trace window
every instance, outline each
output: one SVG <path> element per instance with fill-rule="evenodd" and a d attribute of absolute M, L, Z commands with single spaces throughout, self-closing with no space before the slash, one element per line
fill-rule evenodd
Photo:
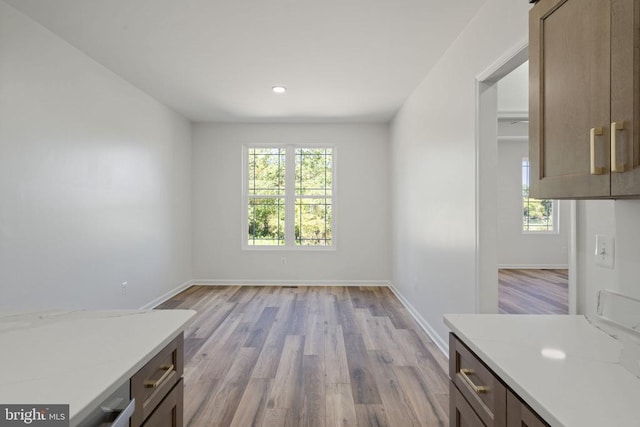
<path fill-rule="evenodd" d="M 529 197 L 529 161 L 527 157 L 522 160 L 522 188 L 523 216 L 522 231 L 526 233 L 558 233 L 557 219 L 558 205 L 557 200 L 541 199 L 537 199 Z"/>
<path fill-rule="evenodd" d="M 282 148 L 251 148 L 248 152 L 248 183 L 247 188 L 248 206 L 248 245 L 284 245 L 285 221 L 285 176 L 286 150 Z"/>
<path fill-rule="evenodd" d="M 335 148 L 326 146 L 244 146 L 245 179 L 244 192 L 244 202 L 245 219 L 243 223 L 244 248 L 282 248 L 303 247 L 330 248 L 334 246 L 334 204 Z"/>

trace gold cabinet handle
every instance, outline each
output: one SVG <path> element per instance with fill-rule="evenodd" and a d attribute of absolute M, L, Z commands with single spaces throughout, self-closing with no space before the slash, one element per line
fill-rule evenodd
<path fill-rule="evenodd" d="M 170 365 L 166 365 L 161 367 L 161 369 L 166 371 L 159 379 L 155 381 L 147 380 L 144 381 L 144 386 L 148 388 L 156 388 L 160 386 L 175 370 L 175 366 L 172 364 Z"/>
<path fill-rule="evenodd" d="M 611 171 L 618 173 L 623 172 L 627 169 L 627 165 L 624 161 L 620 162 L 618 159 L 617 136 L 617 132 L 624 130 L 624 122 L 612 122 L 611 125 L 611 163 Z"/>
<path fill-rule="evenodd" d="M 605 167 L 601 166 L 597 166 L 596 161 L 596 136 L 602 136 L 604 132 L 602 127 L 595 127 L 590 129 L 590 173 L 593 175 L 601 175 L 605 173 Z"/>
<path fill-rule="evenodd" d="M 468 376 L 474 374 L 473 370 L 469 369 L 460 369 L 459 372 L 464 381 L 478 394 L 482 393 L 486 393 L 488 390 L 488 388 L 484 386 L 478 386 L 475 384 L 473 382 Z"/>

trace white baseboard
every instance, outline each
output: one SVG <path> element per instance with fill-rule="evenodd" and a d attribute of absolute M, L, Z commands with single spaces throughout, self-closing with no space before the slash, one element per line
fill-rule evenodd
<path fill-rule="evenodd" d="M 156 307 L 189 287 L 193 284 L 193 280 L 191 280 L 184 283 L 164 294 L 155 299 L 141 307 L 140 306 L 140 310 L 145 310 L 152 309 Z"/>
<path fill-rule="evenodd" d="M 364 280 L 360 281 L 348 280 L 333 280 L 329 281 L 309 280 L 227 280 L 205 279 L 194 279 L 190 283 L 194 285 L 217 286 L 241 286 L 245 285 L 250 286 L 279 286 L 283 285 L 288 286 L 388 286 L 390 282 L 382 281 L 368 281 Z"/>
<path fill-rule="evenodd" d="M 443 353 L 449 359 L 449 346 L 447 341 L 443 340 L 433 328 L 408 301 L 390 282 L 388 286 L 409 312 L 423 330 Z"/>
<path fill-rule="evenodd" d="M 498 265 L 498 269 L 568 269 L 568 264 L 501 264 L 503 265 Z"/>

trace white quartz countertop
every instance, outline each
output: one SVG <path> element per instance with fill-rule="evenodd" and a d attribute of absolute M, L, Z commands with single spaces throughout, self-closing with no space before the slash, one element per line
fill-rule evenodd
<path fill-rule="evenodd" d="M 190 310 L 158 310 L 72 311 L 18 312 L 0 311 L 0 404 L 70 404 L 71 426 L 75 425 L 83 419 L 92 408 L 99 404 L 135 373 L 159 351 L 183 331 L 195 312 Z"/>
<path fill-rule="evenodd" d="M 494 371 L 497 375 L 546 421 L 553 426 L 579 427 L 628 426 L 640 426 L 640 354 L 637 337 L 630 337 L 584 316 L 548 315 L 511 315 L 451 314 L 444 316 L 445 324 Z"/>

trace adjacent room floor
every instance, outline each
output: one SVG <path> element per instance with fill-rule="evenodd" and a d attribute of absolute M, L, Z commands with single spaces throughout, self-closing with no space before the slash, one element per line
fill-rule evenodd
<path fill-rule="evenodd" d="M 185 334 L 185 426 L 283 426 L 290 425 L 321 426 L 448 426 L 448 360 L 422 330 L 387 287 L 319 287 L 193 286 L 163 304 L 159 308 L 189 308 L 199 312 Z"/>
<path fill-rule="evenodd" d="M 568 270 L 552 269 L 543 270 L 537 269 L 499 269 L 499 312 L 511 314 L 568 314 Z"/>

